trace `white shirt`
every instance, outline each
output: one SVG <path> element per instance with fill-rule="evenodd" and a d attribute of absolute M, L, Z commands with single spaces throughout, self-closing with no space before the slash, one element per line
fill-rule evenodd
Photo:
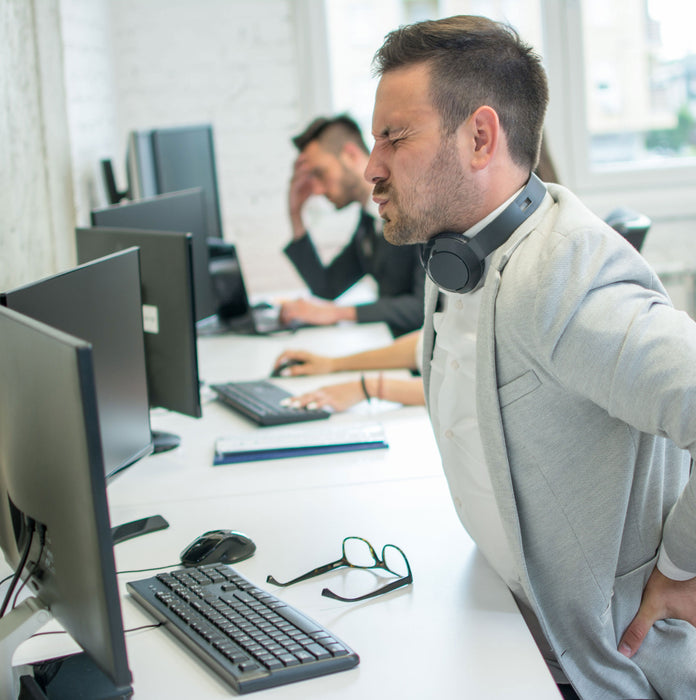
<path fill-rule="evenodd" d="M 442 291 L 445 297 L 444 311 L 434 313 L 435 345 L 431 362 L 429 397 L 430 417 L 454 505 L 461 522 L 487 560 L 520 602 L 531 611 L 525 619 L 557 683 L 568 683 L 532 612 L 520 581 L 520 575 L 506 537 L 494 494 L 479 432 L 476 399 L 476 348 L 482 281 L 476 289 L 466 295 Z M 464 234 L 470 238 L 492 220 L 517 196 L 518 192 L 488 216 Z"/>
<path fill-rule="evenodd" d="M 491 565 L 516 595 L 523 597 L 520 580 L 506 536 L 495 499 L 478 427 L 476 399 L 476 339 L 482 284 L 478 289 L 468 294 L 442 292 L 445 296 L 444 310 L 435 314 L 433 319 L 436 338 L 431 367 L 429 400 L 430 416 L 454 506 L 463 525 Z M 517 194 L 464 234 L 471 237 L 498 215 Z"/>

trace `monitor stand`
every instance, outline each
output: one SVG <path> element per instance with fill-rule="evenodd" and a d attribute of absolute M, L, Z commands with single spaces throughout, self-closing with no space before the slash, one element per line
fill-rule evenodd
<path fill-rule="evenodd" d="M 30 668 L 34 675 L 20 676 L 20 694 L 18 700 L 73 700 L 79 697 L 88 698 L 92 700 L 125 700 L 132 697 L 132 688 L 117 688 L 107 675 L 103 673 L 85 652 L 75 654 L 35 663 Z"/>
<path fill-rule="evenodd" d="M 162 431 L 156 431 L 152 430 L 153 454 L 156 454 L 168 451 L 180 447 L 181 439 L 178 435 Z"/>
<path fill-rule="evenodd" d="M 16 649 L 53 618 L 49 610 L 39 599 L 30 596 L 0 619 L 0 698 L 27 700 L 73 700 L 77 697 L 88 697 L 95 700 L 124 700 L 132 696 L 132 688 L 116 688 L 110 679 L 101 671 L 87 654 L 82 653 L 13 668 L 12 662 Z"/>
<path fill-rule="evenodd" d="M 35 598 L 29 598 L 4 615 L 0 620 L 0 698 L 18 698 L 19 690 L 19 671 L 12 666 L 13 657 L 17 648 L 34 634 L 53 617 L 48 608 Z"/>

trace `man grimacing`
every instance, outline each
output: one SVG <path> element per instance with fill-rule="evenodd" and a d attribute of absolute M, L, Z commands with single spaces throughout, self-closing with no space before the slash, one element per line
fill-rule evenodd
<path fill-rule="evenodd" d="M 689 465 L 696 452 L 696 325 L 685 313 L 675 310 L 654 271 L 636 251 L 565 188 L 550 184 L 538 208 L 483 261 L 481 283 L 467 295 L 444 290 L 428 279 L 423 334 L 423 371 L 426 402 L 457 514 L 480 549 L 511 590 L 565 697 L 602 698 L 696 698 L 696 482 Z M 384 238 L 395 244 L 424 244 L 441 232 L 457 232 L 469 240 L 497 218 L 525 187 L 536 164 L 549 91 L 541 61 L 511 28 L 481 17 L 461 16 L 406 26 L 389 34 L 374 58 L 378 81 L 373 119 L 374 147 L 365 172 L 384 223 Z M 439 291 L 447 297 L 443 311 L 435 310 Z"/>

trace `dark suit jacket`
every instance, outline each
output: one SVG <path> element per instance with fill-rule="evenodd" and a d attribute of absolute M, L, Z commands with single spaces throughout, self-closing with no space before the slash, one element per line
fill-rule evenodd
<path fill-rule="evenodd" d="M 420 328 L 423 323 L 424 271 L 420 263 L 418 246 L 396 246 L 389 243 L 379 234 L 375 235 L 366 230 L 365 218 L 370 216 L 364 211 L 360 222 L 348 245 L 326 266 L 321 261 L 309 234 L 287 245 L 284 251 L 315 296 L 331 300 L 336 298 L 366 275 L 370 275 L 376 280 L 378 288 L 378 298 L 375 302 L 356 306 L 358 322 L 386 322 L 395 337 Z"/>

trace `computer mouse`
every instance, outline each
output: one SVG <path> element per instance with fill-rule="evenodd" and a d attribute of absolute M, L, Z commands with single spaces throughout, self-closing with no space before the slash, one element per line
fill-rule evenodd
<path fill-rule="evenodd" d="M 297 365 L 301 365 L 305 363 L 298 359 L 288 359 L 273 370 L 270 377 L 280 377 L 285 370 L 291 367 Z"/>
<path fill-rule="evenodd" d="M 240 532 L 220 529 L 206 532 L 197 538 L 184 549 L 180 556 L 182 564 L 189 567 L 215 563 L 230 564 L 242 561 L 252 556 L 256 550 L 256 546 L 250 538 Z"/>

